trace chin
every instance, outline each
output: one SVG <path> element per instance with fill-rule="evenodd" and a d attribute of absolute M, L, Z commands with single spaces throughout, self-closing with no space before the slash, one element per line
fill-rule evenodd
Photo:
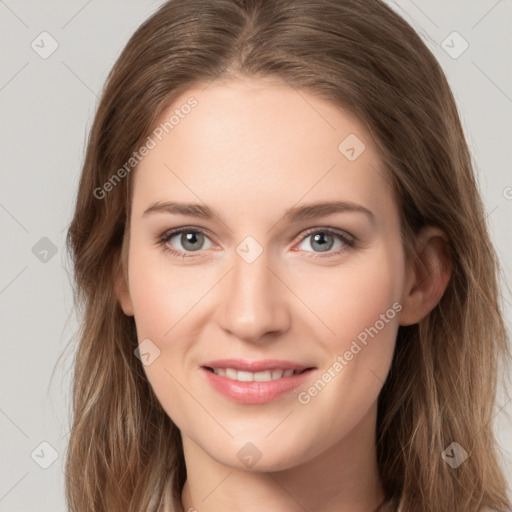
<path fill-rule="evenodd" d="M 211 457 L 219 463 L 238 471 L 257 472 L 273 472 L 286 470 L 296 466 L 307 460 L 307 455 L 298 452 L 297 448 L 301 443 L 292 443 L 289 449 L 283 449 L 283 444 L 277 438 L 270 443 L 269 440 L 259 439 L 252 441 L 233 443 L 228 446 L 222 447 L 218 453 L 219 446 L 211 447 L 214 449 L 209 452 Z M 235 456 L 228 456 L 231 452 Z"/>

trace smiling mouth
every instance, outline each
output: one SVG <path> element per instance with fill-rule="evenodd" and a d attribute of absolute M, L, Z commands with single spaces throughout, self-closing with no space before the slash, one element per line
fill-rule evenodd
<path fill-rule="evenodd" d="M 273 361 L 269 360 L 257 361 L 232 360 L 209 362 L 200 367 L 207 381 L 216 391 L 234 402 L 246 405 L 255 405 L 267 403 L 294 392 L 310 378 L 316 368 L 294 363 L 289 361 Z"/>
<path fill-rule="evenodd" d="M 235 368 L 213 368 L 207 366 L 203 367 L 210 372 L 221 377 L 224 377 L 231 380 L 242 382 L 267 382 L 284 378 L 286 378 L 301 374 L 313 369 L 314 368 L 296 369 L 298 370 L 288 369 L 271 369 L 255 372 L 233 369 Z"/>

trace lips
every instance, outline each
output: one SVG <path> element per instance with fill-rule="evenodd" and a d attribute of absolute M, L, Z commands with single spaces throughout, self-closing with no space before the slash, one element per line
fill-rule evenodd
<path fill-rule="evenodd" d="M 206 362 L 201 366 L 208 368 L 215 369 L 220 369 L 232 368 L 240 371 L 259 372 L 269 370 L 275 370 L 279 369 L 288 370 L 292 370 L 299 372 L 314 366 L 310 365 L 305 365 L 285 360 L 270 359 L 253 361 L 241 359 L 223 359 Z"/>
<path fill-rule="evenodd" d="M 226 359 L 206 362 L 201 368 L 207 379 L 214 389 L 236 402 L 246 404 L 259 404 L 271 401 L 288 392 L 292 391 L 307 379 L 314 367 L 283 360 L 267 360 L 253 361 L 236 359 Z"/>
<path fill-rule="evenodd" d="M 206 368 L 217 375 L 242 382 L 249 382 L 253 381 L 264 382 L 272 380 L 276 380 L 285 377 L 289 377 L 301 373 L 306 370 L 280 369 L 264 370 L 257 372 L 253 372 L 242 370 L 237 370 L 233 368 Z"/>

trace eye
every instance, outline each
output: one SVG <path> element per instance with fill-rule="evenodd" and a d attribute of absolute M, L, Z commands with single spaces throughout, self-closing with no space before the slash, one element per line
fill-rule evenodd
<path fill-rule="evenodd" d="M 315 250 L 306 257 L 313 258 L 325 258 L 335 256 L 347 251 L 356 245 L 356 239 L 346 233 L 330 228 L 313 228 L 301 236 L 300 245 L 307 245 Z M 206 233 L 202 229 L 184 227 L 174 230 L 168 231 L 161 235 L 158 239 L 159 244 L 167 251 L 176 256 L 182 258 L 189 258 L 199 256 L 191 253 L 202 251 L 200 250 L 211 248 L 212 245 Z M 299 249 L 309 252 L 307 248 L 299 247 Z M 338 240 L 338 245 L 333 252 L 332 250 Z M 209 241 L 210 245 L 204 246 L 205 241 Z M 310 242 L 305 242 L 310 238 Z M 318 253 L 327 253 L 324 255 Z"/>
<path fill-rule="evenodd" d="M 204 241 L 209 239 L 203 231 L 201 230 L 189 228 L 182 228 L 165 233 L 159 238 L 159 242 L 164 248 L 164 250 L 168 251 L 177 256 L 185 258 L 194 256 L 186 253 L 189 252 L 196 252 L 210 247 L 204 247 Z M 177 245 L 182 245 L 177 250 L 173 248 Z M 174 238 L 177 242 L 172 242 Z"/>
<path fill-rule="evenodd" d="M 313 252 L 328 253 L 326 256 L 320 255 L 319 258 L 335 256 L 348 250 L 355 245 L 355 239 L 340 231 L 329 228 L 315 228 L 306 232 L 301 239 L 301 245 L 304 244 L 308 247 L 319 250 Z M 337 240 L 338 241 L 338 245 L 333 252 L 330 252 Z M 301 250 L 306 250 L 308 249 L 301 248 Z"/>

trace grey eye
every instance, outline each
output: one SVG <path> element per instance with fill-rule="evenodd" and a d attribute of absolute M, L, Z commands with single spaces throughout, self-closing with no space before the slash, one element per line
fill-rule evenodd
<path fill-rule="evenodd" d="M 301 245 L 307 243 L 309 247 L 315 249 L 315 252 L 325 252 L 329 251 L 333 248 L 336 237 L 340 240 L 340 236 L 323 231 L 318 231 L 308 235 L 302 240 Z M 308 250 L 303 248 L 299 246 L 302 250 Z"/>
<path fill-rule="evenodd" d="M 179 233 L 173 236 L 169 239 L 169 243 L 174 246 L 175 244 L 171 241 L 177 237 L 182 248 L 178 247 L 178 250 L 189 251 L 196 251 L 206 248 L 203 247 L 205 240 L 209 240 L 203 233 L 196 231 L 191 230 Z"/>

